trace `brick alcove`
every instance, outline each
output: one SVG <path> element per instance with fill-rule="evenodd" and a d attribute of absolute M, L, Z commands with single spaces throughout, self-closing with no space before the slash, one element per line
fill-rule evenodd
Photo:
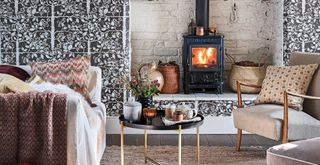
<path fill-rule="evenodd" d="M 276 65 L 283 65 L 282 47 L 283 43 L 283 1 L 279 0 L 271 1 L 272 0 L 258 1 L 253 0 L 237 1 L 211 0 L 209 18 L 210 26 L 216 27 L 225 37 L 225 43 L 226 53 L 234 57 L 237 61 L 244 60 L 258 61 L 266 57 L 266 63 Z M 188 31 L 187 28 L 191 18 L 195 18 L 195 0 L 185 0 L 182 2 L 179 0 L 165 1 L 167 0 L 148 1 L 138 0 L 131 0 L 131 10 L 130 14 L 131 26 L 132 70 L 136 68 L 142 63 L 161 60 L 163 62 L 176 61 L 180 66 L 181 76 L 182 74 L 182 53 L 183 35 Z M 163 94 L 154 98 L 156 105 L 164 106 L 171 103 L 178 104 L 185 102 L 198 109 L 206 116 L 231 116 L 232 110 L 236 109 L 236 94 L 231 92 L 226 92 L 222 95 L 208 94 L 197 94 L 185 95 L 181 94 L 165 95 Z M 225 79 L 228 79 L 228 75 L 231 68 L 231 61 L 225 57 Z M 248 95 L 245 99 L 246 106 L 252 104 L 256 95 Z M 229 19 L 233 13 L 233 6 L 236 5 L 237 12 L 235 14 L 236 20 Z"/>

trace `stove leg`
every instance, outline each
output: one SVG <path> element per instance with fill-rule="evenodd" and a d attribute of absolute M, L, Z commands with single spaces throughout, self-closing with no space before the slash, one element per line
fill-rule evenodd
<path fill-rule="evenodd" d="M 187 86 L 184 91 L 185 94 L 190 94 L 190 90 Z"/>

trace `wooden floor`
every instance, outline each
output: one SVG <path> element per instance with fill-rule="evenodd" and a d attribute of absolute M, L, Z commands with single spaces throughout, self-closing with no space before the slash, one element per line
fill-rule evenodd
<path fill-rule="evenodd" d="M 236 135 L 203 135 L 203 133 L 200 137 L 200 144 L 204 146 L 235 146 L 236 142 Z M 267 147 L 276 145 L 281 143 L 256 135 L 249 135 L 245 134 L 242 138 L 242 146 L 265 146 Z M 178 135 L 161 135 L 149 134 L 148 137 L 148 145 L 160 146 L 161 145 L 178 145 Z M 125 145 L 144 145 L 144 135 L 140 134 L 130 134 L 125 136 L 125 140 L 124 138 Z M 108 134 L 107 137 L 107 145 L 109 146 L 116 145 L 120 145 L 120 134 Z M 196 135 L 182 135 L 182 145 L 196 145 Z"/>

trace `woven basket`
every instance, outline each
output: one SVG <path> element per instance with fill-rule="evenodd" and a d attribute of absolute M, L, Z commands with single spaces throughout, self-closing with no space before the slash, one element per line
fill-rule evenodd
<path fill-rule="evenodd" d="M 158 68 L 158 72 L 159 70 L 162 74 L 164 79 L 164 85 L 161 91 L 161 93 L 166 94 L 171 94 L 178 93 L 179 91 L 179 85 L 180 75 L 179 66 L 177 65 L 159 65 Z"/>
<path fill-rule="evenodd" d="M 229 84 L 233 91 L 237 91 L 237 88 L 236 81 L 238 81 L 254 85 L 262 85 L 262 82 L 265 77 L 266 71 L 266 67 L 263 66 L 251 67 L 242 66 L 234 64 L 233 66 L 232 64 L 232 69 L 229 78 Z M 241 86 L 241 92 L 246 93 L 259 93 L 260 91 L 260 89 L 251 87 Z"/>

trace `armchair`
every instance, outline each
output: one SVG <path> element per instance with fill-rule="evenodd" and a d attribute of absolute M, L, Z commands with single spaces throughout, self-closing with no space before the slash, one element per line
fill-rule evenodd
<path fill-rule="evenodd" d="M 243 130 L 249 132 L 256 134 L 278 141 L 282 140 L 282 143 L 286 143 L 290 140 L 298 140 L 307 139 L 315 137 L 320 137 L 320 97 L 314 97 L 316 96 L 320 96 L 320 73 L 317 69 L 310 83 L 307 95 L 303 95 L 285 91 L 284 94 L 284 105 L 266 104 L 261 104 L 248 107 L 242 107 L 241 86 L 246 86 L 254 88 L 261 88 L 260 86 L 252 85 L 240 82 L 237 83 L 238 109 L 233 112 L 234 125 L 237 130 L 237 139 L 236 150 L 239 151 L 240 149 L 242 133 Z M 300 65 L 305 64 L 320 63 L 320 54 L 300 53 L 292 53 L 290 61 L 290 65 Z M 306 98 L 301 112 L 288 107 L 288 95 L 298 97 Z"/>

